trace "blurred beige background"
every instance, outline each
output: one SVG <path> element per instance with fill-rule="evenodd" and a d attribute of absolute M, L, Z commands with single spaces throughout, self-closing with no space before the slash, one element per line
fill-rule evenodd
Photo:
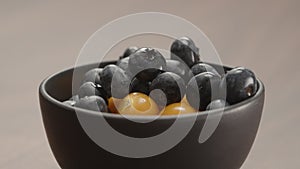
<path fill-rule="evenodd" d="M 299 87 L 300 79 L 299 73 L 300 49 L 300 0 L 270 0 L 266 1 L 254 0 L 250 1 L 228 0 L 211 1 L 207 0 L 186 2 L 182 1 L 164 1 L 152 0 L 145 1 L 131 0 L 102 2 L 98 1 L 47 1 L 29 0 L 25 1 L 5 0 L 0 0 L 0 91 L 0 169 L 31 169 L 35 168 L 50 169 L 59 169 L 50 151 L 43 129 L 37 95 L 38 85 L 45 77 L 74 64 L 80 49 L 91 34 L 108 22 L 124 15 L 138 12 L 151 11 L 167 12 L 185 18 L 193 23 L 205 32 L 214 44 L 220 54 L 224 64 L 233 65 L 240 65 L 253 69 L 266 85 L 266 102 L 263 117 L 257 138 L 249 156 L 242 168 L 247 169 L 300 169 L 300 136 L 299 132 L 300 124 L 300 112 L 297 107 L 299 102 L 298 97 L 300 93 Z M 157 45 L 164 45 L 164 41 L 157 41 Z M 146 38 L 139 40 L 145 42 Z M 153 38 L 148 38 L 152 42 Z"/>

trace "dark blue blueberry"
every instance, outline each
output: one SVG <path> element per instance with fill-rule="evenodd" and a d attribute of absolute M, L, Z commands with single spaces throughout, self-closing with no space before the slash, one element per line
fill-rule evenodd
<path fill-rule="evenodd" d="M 157 104 L 161 106 L 165 106 L 164 105 L 160 105 L 165 103 L 165 100 L 166 98 L 166 105 L 168 105 L 172 103 L 180 102 L 185 94 L 185 83 L 183 79 L 178 75 L 174 73 L 170 72 L 166 72 L 157 76 L 152 82 L 150 86 L 150 92 L 157 89 L 163 91 L 157 93 L 162 96 L 157 96 L 153 97 Z M 164 99 L 164 100 L 160 100 L 163 99 Z"/>
<path fill-rule="evenodd" d="M 77 102 L 79 101 L 79 96 L 77 95 L 72 96 L 69 100 L 67 100 L 62 103 L 69 105 L 70 106 L 74 106 L 76 103 Z"/>
<path fill-rule="evenodd" d="M 171 48 L 171 59 L 176 60 L 181 60 L 185 62 L 189 67 L 193 66 L 194 64 L 200 62 L 200 59 L 199 50 L 191 39 L 187 37 L 184 37 L 177 39 L 172 43 Z"/>
<path fill-rule="evenodd" d="M 129 57 L 127 57 L 122 59 L 121 59 L 117 61 L 116 65 L 120 67 L 122 69 L 131 77 L 132 77 L 132 74 L 129 69 Z"/>
<path fill-rule="evenodd" d="M 99 84 L 96 84 L 92 82 L 85 82 L 85 83 L 81 85 L 78 91 L 78 94 L 79 98 L 84 98 L 82 97 L 97 95 L 95 96 L 100 96 L 104 98 L 107 98 L 107 94 L 103 87 Z"/>
<path fill-rule="evenodd" d="M 127 57 L 122 59 L 121 59 L 117 61 L 116 65 L 120 67 L 121 69 L 125 70 L 125 71 L 129 69 L 129 65 L 128 67 L 129 63 L 128 64 L 129 60 L 129 57 Z"/>
<path fill-rule="evenodd" d="M 224 108 L 227 106 L 229 106 L 229 105 L 226 101 L 221 99 L 218 99 L 213 101 L 207 106 L 206 110 L 210 110 Z"/>
<path fill-rule="evenodd" d="M 240 102 L 252 96 L 257 92 L 258 88 L 258 83 L 254 73 L 250 70 L 242 67 L 238 67 L 231 70 L 227 72 L 227 73 L 222 79 L 222 81 L 220 85 L 223 90 L 226 90 L 227 96 L 227 102 L 232 105 L 233 104 Z"/>
<path fill-rule="evenodd" d="M 197 63 L 193 66 L 192 66 L 191 70 L 194 75 L 195 75 L 205 72 L 210 72 L 214 74 L 219 75 L 219 74 L 215 68 L 210 65 L 209 65 L 205 63 Z"/>
<path fill-rule="evenodd" d="M 67 100 L 63 102 L 65 104 L 70 106 L 74 106 L 76 103 L 76 101 L 72 100 Z"/>
<path fill-rule="evenodd" d="M 109 98 L 112 96 L 116 98 L 122 98 L 126 96 L 129 92 L 129 88 L 131 80 L 130 81 L 130 76 L 122 69 L 120 67 L 111 64 L 104 67 L 103 70 L 100 75 L 101 77 L 101 84 L 105 90 L 107 94 L 107 98 Z"/>
<path fill-rule="evenodd" d="M 186 83 L 190 82 L 189 81 L 193 76 L 193 75 L 190 69 L 183 61 L 173 60 L 166 60 L 166 71 L 168 72 L 172 72 L 178 75 L 185 80 Z"/>
<path fill-rule="evenodd" d="M 77 107 L 90 110 L 104 112 L 108 112 L 107 105 L 105 101 L 102 97 L 98 96 L 89 96 L 81 98 L 77 103 L 76 101 L 75 107 Z"/>
<path fill-rule="evenodd" d="M 80 99 L 78 95 L 76 95 L 72 96 L 69 100 L 74 101 L 76 102 Z"/>
<path fill-rule="evenodd" d="M 138 80 L 140 79 L 135 78 L 131 81 L 130 88 L 130 93 L 137 92 L 143 93 L 147 95 L 149 95 L 150 91 L 150 86 L 151 82 L 146 82 Z"/>
<path fill-rule="evenodd" d="M 157 75 L 161 73 L 162 70 L 165 70 L 166 66 L 166 61 L 160 52 L 154 49 L 150 48 L 141 48 L 129 57 L 129 68 L 130 72 L 140 80 L 143 81 L 150 81 L 154 79 Z"/>
<path fill-rule="evenodd" d="M 197 109 L 201 111 L 206 110 L 206 108 L 211 101 L 217 99 L 219 96 L 219 87 L 221 79 L 220 76 L 214 74 L 210 72 L 204 72 L 193 77 L 189 82 L 187 86 L 186 96 L 188 101 L 192 107 L 193 106 L 196 110 Z"/>
<path fill-rule="evenodd" d="M 85 72 L 84 78 L 84 82 L 83 80 L 84 84 L 86 82 L 92 82 L 96 84 L 100 84 L 100 73 L 101 73 L 103 69 L 101 68 L 96 68 L 89 70 L 86 74 Z"/>
<path fill-rule="evenodd" d="M 139 48 L 135 46 L 130 46 L 132 47 L 127 48 L 124 52 L 122 56 L 120 56 L 120 60 L 121 59 L 128 57 L 132 54 L 136 52 Z"/>
<path fill-rule="evenodd" d="M 164 72 L 165 72 L 165 71 L 158 69 L 151 68 L 149 69 L 145 69 L 139 72 L 135 77 L 141 81 L 143 82 L 147 82 L 151 81 L 150 82 L 154 79 L 160 74 Z"/>

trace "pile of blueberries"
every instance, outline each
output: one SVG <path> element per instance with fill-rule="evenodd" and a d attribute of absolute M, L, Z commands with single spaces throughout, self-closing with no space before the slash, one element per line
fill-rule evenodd
<path fill-rule="evenodd" d="M 165 59 L 161 53 L 156 49 L 143 47 L 144 48 L 132 47 L 127 48 L 116 64 L 110 64 L 102 68 L 96 68 L 86 72 L 83 82 L 76 95 L 63 103 L 73 106 L 91 110 L 123 114 L 146 115 L 168 115 L 184 113 L 190 113 L 221 108 L 230 105 L 235 104 L 253 96 L 258 91 L 258 83 L 254 73 L 251 70 L 240 67 L 235 68 L 228 71 L 222 68 L 222 70 L 217 69 L 211 65 L 200 61 L 199 49 L 191 39 L 187 37 L 182 37 L 173 42 L 170 49 L 171 55 L 171 59 Z"/>

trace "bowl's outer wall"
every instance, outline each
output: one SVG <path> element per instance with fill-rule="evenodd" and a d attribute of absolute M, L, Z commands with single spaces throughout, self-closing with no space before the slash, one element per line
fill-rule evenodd
<path fill-rule="evenodd" d="M 196 122 L 192 129 L 184 140 L 183 140 L 172 149 L 160 155 L 148 158 L 137 159 L 121 157 L 108 152 L 104 150 L 93 142 L 83 130 L 77 118 L 75 110 L 65 108 L 51 101 L 43 95 L 40 87 L 40 104 L 44 125 L 50 146 L 55 157 L 62 169 L 70 169 L 118 168 L 129 169 L 137 168 L 150 169 L 164 169 L 168 168 L 177 169 L 197 169 L 201 168 L 208 169 L 235 169 L 240 168 L 247 156 L 255 139 L 261 117 L 264 101 L 264 91 L 256 98 L 236 108 L 226 110 L 218 127 L 212 136 L 203 144 L 198 144 L 198 138 L 201 130 L 206 119 L 206 115 L 198 115 Z M 107 117 L 107 119 L 112 126 L 121 132 L 137 137 L 147 137 L 161 132 L 172 124 L 173 120 L 157 120 L 149 124 L 131 123 L 128 120 L 120 118 Z M 59 100 L 65 99 L 71 96 L 72 69 L 54 76 L 46 84 L 46 89 L 49 94 Z M 188 118 L 180 121 L 182 126 L 191 121 Z M 87 70 L 94 66 L 89 65 L 82 69 Z M 84 114 L 90 116 L 89 112 Z"/>

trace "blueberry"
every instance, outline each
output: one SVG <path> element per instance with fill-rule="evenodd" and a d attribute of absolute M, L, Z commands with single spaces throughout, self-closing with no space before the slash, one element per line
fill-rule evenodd
<path fill-rule="evenodd" d="M 105 90 L 107 94 L 107 98 L 109 98 L 112 96 L 115 98 L 122 98 L 126 96 L 129 93 L 130 77 L 124 70 L 117 66 L 112 64 L 111 64 L 104 67 L 103 70 L 100 75 L 101 77 L 101 84 Z M 113 90 L 113 94 L 112 92 Z"/>
<path fill-rule="evenodd" d="M 165 70 L 166 66 L 166 61 L 160 52 L 154 49 L 150 48 L 141 48 L 129 57 L 129 68 L 130 72 L 140 80 L 143 81 L 150 81 L 154 79 L 157 75 L 161 73 L 162 70 Z"/>
<path fill-rule="evenodd" d="M 221 79 L 220 76 L 214 74 L 210 72 L 204 72 L 193 77 L 189 82 L 187 86 L 186 96 L 188 101 L 192 107 L 193 106 L 196 109 L 201 111 L 206 110 L 206 108 L 211 101 L 217 99 L 219 96 L 219 87 Z"/>
<path fill-rule="evenodd" d="M 77 103 L 75 102 L 78 102 L 80 98 L 79 97 L 78 95 L 76 95 L 72 96 L 69 100 L 67 100 L 62 103 L 69 105 L 69 106 L 73 106 Z"/>
<path fill-rule="evenodd" d="M 135 78 L 131 81 L 130 88 L 130 93 L 136 92 L 143 93 L 147 95 L 150 93 L 150 86 L 151 82 L 147 81 L 146 82 L 142 81 L 138 80 L 140 79 Z"/>
<path fill-rule="evenodd" d="M 128 65 L 129 59 L 129 57 L 128 57 L 121 59 L 117 61 L 116 65 L 120 67 L 122 69 L 126 71 L 129 70 L 129 65 L 128 67 L 129 63 Z"/>
<path fill-rule="evenodd" d="M 122 59 L 121 59 L 117 61 L 116 65 L 120 67 L 122 69 L 131 77 L 132 77 L 132 74 L 129 69 L 129 57 L 127 57 Z"/>
<path fill-rule="evenodd" d="M 168 105 L 172 103 L 180 102 L 183 97 L 185 94 L 185 83 L 183 79 L 178 75 L 174 73 L 170 72 L 166 72 L 157 76 L 152 82 L 150 86 L 150 92 L 157 89 L 163 91 L 157 94 L 160 96 L 157 96 L 153 97 L 157 104 L 161 106 L 165 106 L 165 105 L 160 105 L 165 103 L 165 101 L 161 100 L 162 99 L 166 98 L 166 104 L 167 105 Z M 164 95 L 166 96 L 161 96 Z"/>
<path fill-rule="evenodd" d="M 77 107 L 90 110 L 103 112 L 107 112 L 108 108 L 107 110 L 107 105 L 105 101 L 102 97 L 98 96 L 89 96 L 81 98 L 77 103 L 76 101 L 75 107 Z"/>
<path fill-rule="evenodd" d="M 84 81 L 82 82 L 92 82 L 98 84 L 100 84 L 100 73 L 101 73 L 103 69 L 101 68 L 95 68 L 90 70 L 86 73 L 85 73 L 84 77 Z"/>
<path fill-rule="evenodd" d="M 136 52 L 139 48 L 135 46 L 130 46 L 132 47 L 128 47 L 124 52 L 122 56 L 120 56 L 120 60 L 121 59 L 128 57 L 132 54 Z"/>
<path fill-rule="evenodd" d="M 97 95 L 95 96 L 100 96 L 104 98 L 107 98 L 107 94 L 104 89 L 100 84 L 96 84 L 92 82 L 85 82 L 85 83 L 81 85 L 78 91 L 78 94 L 79 98 L 84 98 L 82 97 Z"/>
<path fill-rule="evenodd" d="M 219 74 L 216 69 L 212 67 L 212 66 L 205 63 L 199 63 L 195 64 L 194 66 L 192 66 L 191 70 L 194 75 L 195 75 L 205 72 L 210 72 L 214 74 L 219 75 Z"/>
<path fill-rule="evenodd" d="M 76 102 L 80 99 L 78 95 L 76 95 L 72 96 L 69 100 L 74 101 Z"/>
<path fill-rule="evenodd" d="M 177 39 L 172 43 L 171 48 L 171 59 L 176 60 L 181 60 L 185 62 L 189 67 L 193 66 L 194 64 L 199 62 L 200 60 L 199 50 L 191 39 L 187 37 L 184 37 Z"/>
<path fill-rule="evenodd" d="M 221 99 L 218 99 L 213 101 L 207 106 L 206 110 L 210 110 L 223 108 L 229 105 L 226 101 Z"/>
<path fill-rule="evenodd" d="M 149 69 L 145 69 L 139 72 L 135 77 L 141 81 L 141 82 L 145 82 L 145 83 L 150 81 L 150 82 L 154 79 L 160 74 L 164 72 L 165 72 L 165 71 L 158 69 L 151 68 Z"/>
<path fill-rule="evenodd" d="M 63 102 L 65 104 L 70 106 L 74 106 L 76 103 L 76 101 L 72 100 L 67 100 Z"/>
<path fill-rule="evenodd" d="M 223 90 L 226 90 L 227 96 L 227 102 L 232 105 L 233 104 L 240 102 L 252 96 L 257 92 L 258 88 L 258 83 L 254 73 L 250 70 L 242 67 L 238 67 L 231 70 L 227 72 L 227 74 L 223 77 L 220 85 Z"/>
<path fill-rule="evenodd" d="M 193 75 L 190 69 L 183 61 L 173 60 L 166 60 L 166 71 L 168 72 L 172 72 L 178 75 L 182 78 L 183 78 L 186 83 L 190 82 L 189 81 L 193 76 Z"/>
<path fill-rule="evenodd" d="M 127 95 L 129 94 L 129 89 L 131 81 L 131 79 L 129 75 L 124 71 L 121 68 L 120 71 L 116 71 L 113 77 L 111 85 L 111 92 L 112 90 L 111 96 L 112 96 L 119 99 L 123 98 Z"/>

